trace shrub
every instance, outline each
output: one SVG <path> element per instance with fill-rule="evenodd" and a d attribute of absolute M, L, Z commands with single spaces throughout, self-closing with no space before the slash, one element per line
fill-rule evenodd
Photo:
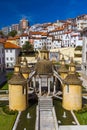
<path fill-rule="evenodd" d="M 78 46 L 74 49 L 77 50 L 81 51 L 82 50 L 82 46 Z"/>
<path fill-rule="evenodd" d="M 77 71 L 76 74 L 79 78 L 80 76 L 80 75 Z"/>
<path fill-rule="evenodd" d="M 10 80 L 13 74 L 13 72 L 9 72 L 8 74 L 7 72 L 7 80 Z"/>
<path fill-rule="evenodd" d="M 87 105 L 85 105 L 81 110 L 75 111 L 79 114 L 87 112 Z"/>
<path fill-rule="evenodd" d="M 82 57 L 82 54 L 74 54 L 74 57 Z"/>
<path fill-rule="evenodd" d="M 14 110 L 10 110 L 8 106 L 4 106 L 3 108 L 3 112 L 9 115 L 14 115 L 18 112 L 16 110 L 12 111 Z"/>
<path fill-rule="evenodd" d="M 6 104 L 4 102 L 0 102 L 0 107 L 4 107 Z"/>

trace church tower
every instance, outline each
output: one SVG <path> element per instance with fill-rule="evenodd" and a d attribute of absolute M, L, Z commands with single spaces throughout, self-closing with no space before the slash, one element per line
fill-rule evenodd
<path fill-rule="evenodd" d="M 64 80 L 63 93 L 63 104 L 62 104 L 65 109 L 70 110 L 78 110 L 82 108 L 82 83 L 78 77 L 76 73 L 75 66 L 74 62 L 73 61 L 72 59 L 71 62 L 69 66 L 69 72 L 67 76 Z"/>
<path fill-rule="evenodd" d="M 42 50 L 40 50 L 40 59 L 49 59 L 49 52 L 46 47 L 47 46 L 43 46 Z"/>
<path fill-rule="evenodd" d="M 63 56 L 62 58 L 60 68 L 59 67 L 58 72 L 63 80 L 64 79 L 65 79 L 67 75 L 68 71 L 68 70 L 65 65 L 65 61 Z"/>
<path fill-rule="evenodd" d="M 29 74 L 30 72 L 27 62 L 26 58 L 24 56 L 23 63 L 23 64 L 20 71 L 21 71 L 22 74 L 25 79 L 29 78 Z"/>
<path fill-rule="evenodd" d="M 14 67 L 14 73 L 12 77 L 8 82 L 9 88 L 9 107 L 11 110 L 15 110 L 22 111 L 26 109 L 27 105 L 27 82 L 25 78 L 24 78 L 20 72 L 20 66 L 18 62 L 17 62 L 15 66 Z"/>

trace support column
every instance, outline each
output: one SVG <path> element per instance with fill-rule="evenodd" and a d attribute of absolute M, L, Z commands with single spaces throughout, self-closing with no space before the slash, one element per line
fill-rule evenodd
<path fill-rule="evenodd" d="M 35 90 L 36 84 L 36 79 L 37 78 L 33 77 L 33 86 Z"/>
<path fill-rule="evenodd" d="M 39 93 L 41 96 L 41 78 L 39 76 Z"/>
<path fill-rule="evenodd" d="M 48 96 L 50 93 L 50 78 L 48 78 Z"/>
<path fill-rule="evenodd" d="M 53 94 L 57 93 L 56 92 L 56 82 L 54 82 L 54 87 Z"/>
<path fill-rule="evenodd" d="M 33 87 L 31 85 L 31 80 L 29 83 L 29 87 Z"/>

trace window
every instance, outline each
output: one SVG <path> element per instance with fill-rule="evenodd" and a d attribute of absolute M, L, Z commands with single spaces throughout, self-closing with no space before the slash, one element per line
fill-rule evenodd
<path fill-rule="evenodd" d="M 13 59 L 11 56 L 10 58 L 11 62 Z"/>
<path fill-rule="evenodd" d="M 8 57 L 5 59 L 9 60 Z"/>
<path fill-rule="evenodd" d="M 12 50 L 10 49 L 11 54 L 12 52 Z"/>
<path fill-rule="evenodd" d="M 66 92 L 69 93 L 69 85 L 67 85 L 66 88 Z"/>
<path fill-rule="evenodd" d="M 26 89 L 23 85 L 22 92 L 25 96 L 26 94 Z"/>
<path fill-rule="evenodd" d="M 8 49 L 5 51 L 8 52 Z"/>

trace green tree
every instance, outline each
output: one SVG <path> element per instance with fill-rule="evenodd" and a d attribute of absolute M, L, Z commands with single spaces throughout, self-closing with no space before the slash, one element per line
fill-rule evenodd
<path fill-rule="evenodd" d="M 4 35 L 2 31 L 0 31 L 0 37 L 4 37 Z"/>
<path fill-rule="evenodd" d="M 32 51 L 33 51 L 33 45 L 29 43 L 31 42 L 27 41 L 26 41 L 24 45 L 22 46 L 22 50 L 27 52 Z"/>
<path fill-rule="evenodd" d="M 12 36 L 12 37 L 16 36 L 17 32 L 16 30 L 12 30 L 12 31 L 8 33 L 8 36 Z"/>

